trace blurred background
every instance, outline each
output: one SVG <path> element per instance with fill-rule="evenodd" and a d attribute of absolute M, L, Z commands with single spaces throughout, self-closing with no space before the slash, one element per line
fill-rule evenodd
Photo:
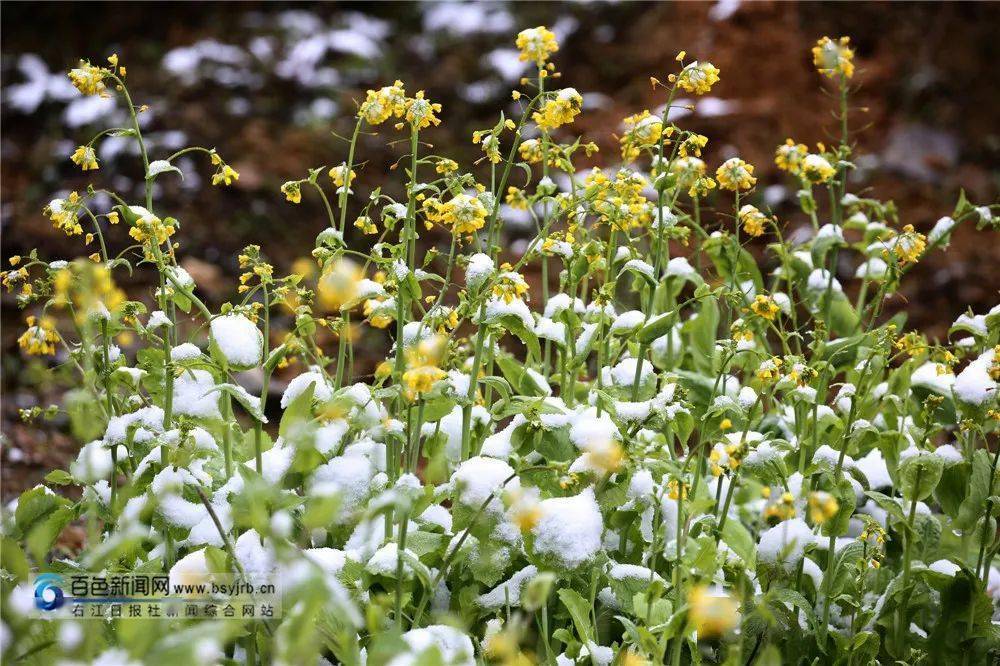
<path fill-rule="evenodd" d="M 344 161 L 347 145 L 333 134 L 349 135 L 364 91 L 399 79 L 444 105 L 442 127 L 421 133 L 437 151 L 469 164 L 482 153 L 469 141 L 473 130 L 493 126 L 498 109 L 511 109 L 510 91 L 526 71 L 513 45 L 520 29 L 545 24 L 557 34 L 562 47 L 554 59 L 566 85 L 584 93 L 585 111 L 571 128 L 602 146 L 592 164 L 613 167 L 619 158 L 615 134 L 623 117 L 664 102 L 649 86 L 648 76 L 667 77 L 679 50 L 720 67 L 722 80 L 681 122 L 711 138 L 705 158 L 711 169 L 737 152 L 759 169 L 757 195 L 783 219 L 796 223 L 794 192 L 773 166 L 773 149 L 788 136 L 807 144 L 831 140 L 831 102 L 811 63 L 810 48 L 819 36 L 851 35 L 858 68 L 851 120 L 859 153 L 852 191 L 896 200 L 902 221 L 926 232 L 940 216 L 950 214 L 961 187 L 978 204 L 997 202 L 1000 183 L 1000 93 L 995 65 L 1000 61 L 1000 4 L 996 3 L 814 3 L 721 1 L 712 3 L 263 3 L 6 3 L 3 8 L 0 94 L 2 103 L 0 219 L 4 259 L 37 247 L 47 260 L 84 254 L 78 242 L 57 232 L 41 212 L 48 200 L 91 182 L 141 200 L 141 168 L 135 147 L 123 138 L 107 138 L 100 143 L 101 170 L 85 177 L 67 157 L 101 129 L 126 122 L 125 112 L 116 101 L 78 95 L 64 74 L 81 56 L 102 64 L 111 52 L 120 55 L 135 103 L 150 105 L 142 120 L 153 160 L 188 145 L 214 146 L 242 175 L 232 188 L 210 187 L 210 166 L 196 158 L 177 161 L 185 177 L 157 181 L 157 208 L 181 220 L 182 263 L 196 278 L 211 308 L 235 296 L 236 253 L 248 243 L 258 244 L 281 272 L 307 253 L 327 221 L 320 203 L 306 193 L 300 206 L 288 205 L 278 190 L 283 181 L 303 177 L 309 167 Z M 24 322 L 10 294 L 2 294 L 3 498 L 7 500 L 78 450 L 60 422 L 19 424 L 17 409 L 56 402 L 63 387 L 44 378 L 45 361 L 25 358 L 16 347 Z M 951 248 L 918 264 L 889 310 L 908 309 L 911 324 L 940 339 L 967 305 L 980 313 L 1000 301 L 1000 249 L 996 235 L 965 225 L 954 236 Z M 365 161 L 354 190 L 361 200 L 379 185 L 398 195 L 398 186 L 385 184 L 389 168 L 407 149 L 385 143 L 396 136 L 387 125 L 379 137 L 362 138 L 359 155 Z M 123 286 L 138 296 L 148 275 Z M 124 233 L 113 233 L 112 249 L 125 247 Z M 843 264 L 840 276 L 852 276 L 855 264 Z M 382 354 L 384 339 L 370 345 Z"/>

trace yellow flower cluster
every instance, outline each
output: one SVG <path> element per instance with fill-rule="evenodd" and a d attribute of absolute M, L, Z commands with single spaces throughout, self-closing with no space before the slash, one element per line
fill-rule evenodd
<path fill-rule="evenodd" d="M 648 182 L 641 174 L 626 168 L 619 169 L 612 179 L 595 167 L 585 180 L 585 185 L 587 198 L 594 202 L 593 207 L 600 216 L 601 221 L 610 224 L 619 229 L 626 230 L 648 226 L 653 221 L 652 206 L 643 194 Z"/>
<path fill-rule="evenodd" d="M 832 495 L 826 492 L 821 491 L 811 492 L 808 499 L 809 515 L 811 520 L 814 524 L 821 525 L 836 516 L 840 508 L 838 500 Z"/>
<path fill-rule="evenodd" d="M 727 633 L 737 626 L 739 619 L 739 604 L 725 591 L 712 592 L 706 585 L 697 585 L 690 588 L 688 595 L 689 619 L 696 630 L 699 639 L 706 638 L 717 638 Z"/>
<path fill-rule="evenodd" d="M 83 231 L 78 219 L 78 214 L 83 204 L 78 193 L 74 191 L 65 199 L 57 198 L 49 202 L 44 209 L 44 213 L 49 217 L 55 227 L 69 236 L 76 235 L 81 235 Z"/>
<path fill-rule="evenodd" d="M 350 259 L 341 257 L 326 266 L 317 283 L 317 294 L 321 305 L 328 310 L 340 310 L 343 306 L 352 302 L 356 297 L 358 284 L 363 277 L 363 271 L 360 266 Z"/>
<path fill-rule="evenodd" d="M 129 235 L 138 242 L 143 243 L 154 240 L 156 245 L 163 245 L 175 232 L 175 227 L 171 224 L 162 220 L 144 208 L 133 206 L 133 210 L 137 215 L 137 219 L 129 231 Z"/>
<path fill-rule="evenodd" d="M 523 30 L 517 35 L 516 45 L 520 52 L 518 60 L 535 62 L 540 68 L 548 60 L 552 53 L 558 52 L 559 48 L 555 35 L 544 26 L 540 26 Z"/>
<path fill-rule="evenodd" d="M 406 103 L 405 90 L 401 81 L 396 80 L 392 86 L 387 86 L 377 90 L 368 90 L 365 101 L 361 105 L 358 115 L 371 125 L 378 125 L 393 117 L 399 118 L 403 116 L 406 110 Z"/>
<path fill-rule="evenodd" d="M 702 150 L 707 145 L 708 137 L 695 133 L 690 133 L 681 143 L 679 147 L 679 152 L 682 157 L 686 157 L 691 156 L 700 157 Z"/>
<path fill-rule="evenodd" d="M 345 163 L 329 168 L 328 175 L 334 186 L 338 189 L 345 186 L 349 189 L 351 185 L 356 177 L 356 173 L 353 169 L 349 169 Z"/>
<path fill-rule="evenodd" d="M 212 178 L 212 184 L 216 186 L 221 185 L 229 186 L 234 182 L 239 180 L 240 174 L 234 169 L 223 161 L 221 157 L 213 149 L 211 152 L 211 163 L 218 168 Z"/>
<path fill-rule="evenodd" d="M 240 175 L 237 171 L 227 164 L 225 164 L 212 176 L 212 184 L 229 186 L 234 182 L 238 180 Z"/>
<path fill-rule="evenodd" d="M 302 197 L 301 192 L 301 181 L 289 181 L 282 184 L 280 190 L 285 196 L 287 201 L 297 204 L 301 202 Z"/>
<path fill-rule="evenodd" d="M 739 211 L 739 221 L 746 233 L 753 237 L 760 237 L 765 231 L 765 225 L 769 218 L 754 206 L 749 204 L 743 206 Z"/>
<path fill-rule="evenodd" d="M 799 174 L 803 160 L 808 153 L 808 149 L 806 145 L 802 144 L 796 144 L 791 138 L 787 138 L 785 143 L 777 148 L 775 152 L 775 164 L 782 170 L 795 175 Z"/>
<path fill-rule="evenodd" d="M 89 96 L 103 94 L 107 90 L 103 81 L 107 70 L 91 65 L 85 61 L 81 61 L 79 67 L 72 69 L 68 74 L 72 85 L 84 95 Z"/>
<path fill-rule="evenodd" d="M 440 113 L 442 108 L 440 104 L 431 102 L 424 97 L 424 91 L 418 91 L 414 97 L 406 100 L 405 113 L 405 120 L 418 129 L 428 128 L 432 124 L 436 126 L 442 121 L 434 114 Z"/>
<path fill-rule="evenodd" d="M 854 51 L 849 47 L 850 37 L 840 37 L 837 41 L 825 36 L 818 40 L 812 50 L 814 64 L 819 72 L 828 77 L 842 76 L 846 78 L 852 78 L 854 71 L 853 61 Z"/>
<path fill-rule="evenodd" d="M 501 272 L 498 276 L 492 290 L 495 297 L 502 298 L 506 303 L 510 303 L 516 299 L 521 299 L 528 291 L 528 284 L 521 275 L 513 271 L 512 266 L 508 263 L 501 264 Z"/>
<path fill-rule="evenodd" d="M 637 158 L 643 149 L 652 149 L 658 146 L 664 135 L 669 136 L 672 132 L 672 128 L 668 128 L 665 132 L 660 118 L 651 114 L 647 109 L 624 119 L 625 132 L 620 140 L 622 158 L 626 161 L 631 161 Z"/>
<path fill-rule="evenodd" d="M 55 328 L 55 324 L 52 318 L 44 316 L 39 319 L 34 316 L 27 316 L 26 321 L 28 327 L 18 339 L 18 345 L 30 355 L 55 355 L 55 344 L 62 340 Z"/>
<path fill-rule="evenodd" d="M 916 232 L 913 226 L 908 224 L 903 227 L 902 233 L 895 237 L 891 242 L 892 254 L 899 264 L 916 263 L 926 248 L 926 235 Z"/>
<path fill-rule="evenodd" d="M 99 167 L 95 151 L 91 146 L 79 146 L 71 156 L 71 161 L 78 165 L 83 171 L 92 170 L 97 170 Z"/>
<path fill-rule="evenodd" d="M 765 383 L 776 380 L 780 378 L 780 369 L 783 363 L 782 359 L 777 357 L 773 357 L 762 362 L 758 368 L 756 375 L 758 379 Z"/>
<path fill-rule="evenodd" d="M 750 310 L 755 314 L 771 322 L 780 311 L 780 308 L 770 296 L 762 295 L 757 295 L 750 306 Z"/>
<path fill-rule="evenodd" d="M 796 513 L 793 495 L 789 492 L 784 492 L 777 502 L 772 503 L 767 506 L 764 511 L 763 518 L 768 525 L 772 526 L 795 517 Z M 769 493 L 770 489 L 766 488 Z"/>
<path fill-rule="evenodd" d="M 689 156 L 676 159 L 670 166 L 670 173 L 675 178 L 680 188 L 687 188 L 688 195 L 693 198 L 706 196 L 711 190 L 716 188 L 717 184 L 715 180 L 706 176 L 706 164 L 698 157 Z"/>
<path fill-rule="evenodd" d="M 684 68 L 676 78 L 677 85 L 687 92 L 702 95 L 708 93 L 714 84 L 720 80 L 719 74 L 720 70 L 708 62 L 700 63 L 695 61 Z"/>
<path fill-rule="evenodd" d="M 473 234 L 484 226 L 488 213 L 487 208 L 479 198 L 471 195 L 462 193 L 455 196 L 444 204 L 435 198 L 428 198 L 423 205 L 423 209 L 429 223 L 451 227 L 454 233 L 464 235 Z"/>
<path fill-rule="evenodd" d="M 720 166 L 716 172 L 716 179 L 720 187 L 735 192 L 750 189 L 756 183 L 756 179 L 753 175 L 754 169 L 753 165 L 747 163 L 741 159 L 735 157 L 729 159 Z"/>
<path fill-rule="evenodd" d="M 378 233 L 378 229 L 370 217 L 366 215 L 361 215 L 354 221 L 354 227 L 362 231 L 366 235 L 373 235 Z"/>
<path fill-rule="evenodd" d="M 582 107 L 582 96 L 573 88 L 564 88 L 547 99 L 537 111 L 532 114 L 532 118 L 542 130 L 548 131 L 572 122 L 579 113 Z"/>
<path fill-rule="evenodd" d="M 540 163 L 544 157 L 544 151 L 541 141 L 533 138 L 523 140 L 518 147 L 519 154 L 524 161 L 530 164 Z"/>
<path fill-rule="evenodd" d="M 416 346 L 406 351 L 407 369 L 401 378 L 406 389 L 407 399 L 412 400 L 421 394 L 431 391 L 435 383 L 448 375 L 439 366 L 445 345 L 445 337 L 436 335 L 419 342 Z"/>
<path fill-rule="evenodd" d="M 836 175 L 836 170 L 825 157 L 819 154 L 808 154 L 802 161 L 800 167 L 800 172 L 804 179 L 815 184 L 822 184 L 830 181 Z"/>

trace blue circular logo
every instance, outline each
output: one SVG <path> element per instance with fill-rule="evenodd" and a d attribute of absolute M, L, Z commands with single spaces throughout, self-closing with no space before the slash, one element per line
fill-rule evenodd
<path fill-rule="evenodd" d="M 54 610 L 59 608 L 65 604 L 64 594 L 60 586 L 63 584 L 63 579 L 58 574 L 50 573 L 46 573 L 38 576 L 35 581 L 34 586 L 34 597 L 36 607 L 42 610 Z"/>

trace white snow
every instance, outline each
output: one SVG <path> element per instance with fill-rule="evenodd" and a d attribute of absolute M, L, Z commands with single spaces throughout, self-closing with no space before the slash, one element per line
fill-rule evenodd
<path fill-rule="evenodd" d="M 289 382 L 282 396 L 280 405 L 282 409 L 287 408 L 292 401 L 306 390 L 311 385 L 315 385 L 313 397 L 315 401 L 323 402 L 329 399 L 334 394 L 332 388 L 318 370 L 311 370 L 297 376 Z"/>
<path fill-rule="evenodd" d="M 256 366 L 260 363 L 263 351 L 263 337 L 257 326 L 246 317 L 240 314 L 230 314 L 214 318 L 210 324 L 212 338 L 219 350 L 231 366 L 238 369 L 244 369 Z"/>
<path fill-rule="evenodd" d="M 201 369 L 186 370 L 174 380 L 173 403 L 173 410 L 175 414 L 185 415 L 209 419 L 218 419 L 222 417 L 219 408 L 219 392 L 213 390 L 216 386 L 215 381 L 210 372 Z"/>
<path fill-rule="evenodd" d="M 514 475 L 514 469 L 504 461 L 488 457 L 478 456 L 469 459 L 460 464 L 451 477 L 451 482 L 457 493 L 459 502 L 471 508 L 478 509 L 492 494 L 496 493 L 486 509 L 492 513 L 501 513 L 504 507 L 499 497 L 504 490 L 512 490 L 520 487 L 519 480 L 515 477 L 504 485 L 508 478 Z"/>
<path fill-rule="evenodd" d="M 960 401 L 975 405 L 982 405 L 996 396 L 997 382 L 993 380 L 989 373 L 990 368 L 994 361 L 995 353 L 993 349 L 989 349 L 968 365 L 956 378 L 953 388 L 955 394 Z"/>
<path fill-rule="evenodd" d="M 804 555 L 805 548 L 814 543 L 815 539 L 811 529 L 803 520 L 797 518 L 782 522 L 762 533 L 758 543 L 758 558 L 764 562 L 780 565 L 787 571 L 792 571 Z"/>
<path fill-rule="evenodd" d="M 575 568 L 590 560 L 601 550 L 603 531 L 603 520 L 592 488 L 588 488 L 574 497 L 545 499 L 538 505 L 542 516 L 532 530 L 534 537 L 534 548 L 536 553 L 553 556 L 559 563 L 568 568 Z"/>

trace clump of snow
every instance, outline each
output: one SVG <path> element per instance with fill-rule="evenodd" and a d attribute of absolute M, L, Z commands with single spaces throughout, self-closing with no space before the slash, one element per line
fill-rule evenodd
<path fill-rule="evenodd" d="M 169 572 L 169 583 L 172 589 L 179 585 L 204 583 L 209 571 L 205 551 L 201 549 L 190 553 L 176 562 Z"/>
<path fill-rule="evenodd" d="M 957 224 L 955 220 L 948 216 L 946 216 L 939 219 L 929 233 L 927 239 L 930 244 L 935 244 L 951 231 Z"/>
<path fill-rule="evenodd" d="M 173 324 L 164 312 L 160 310 L 156 310 L 151 313 L 147 325 L 148 329 L 168 328 L 173 326 Z"/>
<path fill-rule="evenodd" d="M 934 562 L 928 566 L 929 570 L 952 577 L 960 571 L 960 567 L 952 561 L 945 559 L 941 559 Z"/>
<path fill-rule="evenodd" d="M 655 275 L 653 266 L 643 260 L 637 259 L 632 259 L 624 265 L 623 269 L 628 269 L 636 271 L 651 278 L 655 279 Z"/>
<path fill-rule="evenodd" d="M 521 594 L 524 587 L 538 572 L 537 566 L 530 565 L 518 571 L 508 580 L 500 584 L 490 591 L 479 596 L 477 600 L 478 605 L 487 610 L 493 610 L 501 608 L 509 604 L 512 608 L 520 605 Z"/>
<path fill-rule="evenodd" d="M 666 275 L 687 278 L 697 275 L 697 273 L 686 257 L 676 257 L 669 260 L 666 269 Z"/>
<path fill-rule="evenodd" d="M 580 449 L 584 449 L 593 444 L 620 439 L 620 435 L 617 427 L 607 412 L 603 412 L 598 416 L 596 408 L 590 407 L 572 417 L 569 435 L 571 442 Z"/>
<path fill-rule="evenodd" d="M 369 493 L 375 470 L 370 460 L 364 456 L 353 455 L 336 457 L 317 469 L 312 478 L 311 490 L 313 494 L 326 496 L 336 494 L 340 500 L 339 520 L 343 520 L 359 508 Z"/>
<path fill-rule="evenodd" d="M 601 550 L 603 531 L 603 519 L 591 487 L 573 497 L 545 499 L 539 505 L 541 517 L 532 530 L 534 537 L 534 548 L 536 553 L 550 556 L 567 568 L 575 568 L 592 559 Z"/>
<path fill-rule="evenodd" d="M 222 417 L 219 408 L 219 392 L 214 390 L 216 386 L 213 376 L 207 370 L 195 369 L 185 371 L 174 380 L 173 401 L 173 410 L 175 414 L 210 419 L 218 419 Z"/>
<path fill-rule="evenodd" d="M 493 494 L 494 496 L 487 508 L 490 512 L 499 513 L 503 511 L 503 505 L 499 497 L 504 490 L 512 490 L 520 487 L 519 480 L 515 477 L 508 482 L 506 480 L 514 475 L 514 469 L 504 461 L 488 457 L 478 456 L 469 459 L 460 464 L 451 477 L 451 481 L 458 495 L 458 500 L 466 506 L 477 509 Z"/>
<path fill-rule="evenodd" d="M 414 654 L 418 655 L 433 647 L 437 648 L 443 663 L 455 666 L 475 666 L 474 649 L 471 639 L 464 633 L 452 627 L 445 625 L 431 625 L 426 627 L 411 630 L 402 635 L 403 640 Z M 389 666 L 406 666 L 416 662 L 407 655 L 400 655 L 389 662 Z"/>
<path fill-rule="evenodd" d="M 314 385 L 314 391 L 313 396 L 316 401 L 323 402 L 332 397 L 333 393 L 332 387 L 329 385 L 323 375 L 317 370 L 311 370 L 297 376 L 289 382 L 282 396 L 280 405 L 283 409 L 288 407 L 294 399 L 304 392 L 310 385 Z"/>
<path fill-rule="evenodd" d="M 758 543 L 758 557 L 760 561 L 782 566 L 787 572 L 793 570 L 804 556 L 806 547 L 813 544 L 815 539 L 811 529 L 803 520 L 797 518 L 782 522 L 762 533 Z"/>
<path fill-rule="evenodd" d="M 976 405 L 982 405 L 988 401 L 996 395 L 997 383 L 990 375 L 990 369 L 995 357 L 994 349 L 989 349 L 972 362 L 956 377 L 953 387 L 954 393 L 959 400 L 966 403 Z"/>
<path fill-rule="evenodd" d="M 933 454 L 942 458 L 948 466 L 949 465 L 962 462 L 964 459 L 960 451 L 950 444 L 945 444 L 937 447 L 933 452 Z"/>
<path fill-rule="evenodd" d="M 275 560 L 273 551 L 265 545 L 261 537 L 254 529 L 250 529 L 237 539 L 234 546 L 234 554 L 247 574 L 260 574 L 272 572 L 275 567 Z"/>
<path fill-rule="evenodd" d="M 636 310 L 632 310 L 623 313 L 618 316 L 611 325 L 610 332 L 613 334 L 628 334 L 633 332 L 641 326 L 645 321 L 646 316 L 643 312 Z"/>
<path fill-rule="evenodd" d="M 639 361 L 633 358 L 627 358 L 622 360 L 612 368 L 602 370 L 607 376 L 608 383 L 613 383 L 616 387 L 629 388 L 633 387 L 636 377 L 636 372 Z M 641 387 L 653 378 L 654 372 L 653 366 L 648 360 L 644 359 L 641 362 L 641 369 L 639 373 L 639 383 Z"/>
<path fill-rule="evenodd" d="M 928 389 L 940 394 L 949 395 L 952 387 L 956 379 L 955 375 L 949 370 L 943 373 L 939 372 L 940 364 L 928 361 L 915 370 L 911 377 L 911 385 Z"/>
<path fill-rule="evenodd" d="M 230 314 L 214 318 L 210 325 L 212 339 L 230 366 L 239 369 L 244 369 L 254 367 L 260 363 L 263 351 L 263 338 L 262 334 L 255 324 L 242 314 Z"/>
<path fill-rule="evenodd" d="M 91 483 L 108 477 L 112 469 L 112 458 L 111 451 L 103 445 L 102 440 L 95 440 L 82 447 L 75 462 L 71 463 L 69 471 L 77 481 L 84 484 Z"/>
<path fill-rule="evenodd" d="M 495 270 L 494 261 L 486 254 L 482 253 L 478 253 L 473 255 L 469 258 L 469 262 L 466 268 L 466 285 L 471 289 L 475 289 L 482 285 L 494 274 Z"/>
<path fill-rule="evenodd" d="M 195 345 L 191 343 L 183 343 L 172 348 L 171 353 L 171 360 L 177 362 L 195 359 L 201 357 L 201 350 Z"/>

